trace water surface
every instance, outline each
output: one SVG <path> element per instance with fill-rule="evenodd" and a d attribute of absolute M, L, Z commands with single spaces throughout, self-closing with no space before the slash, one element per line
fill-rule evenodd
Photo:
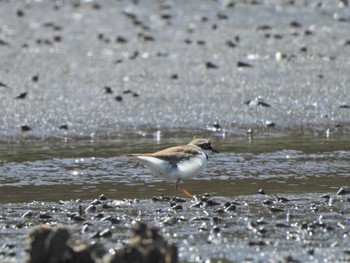
<path fill-rule="evenodd" d="M 130 198 L 146 198 L 162 194 L 176 194 L 174 183 L 154 176 L 136 160 L 124 155 L 134 152 L 150 152 L 160 150 L 174 145 L 186 143 L 191 140 L 191 136 L 175 137 L 150 137 L 118 138 L 52 139 L 48 140 L 28 139 L 0 143 L 0 180 L 1 202 L 54 201 L 72 199 L 88 199 L 103 193 L 115 199 Z M 333 192 L 339 188 L 348 186 L 350 174 L 350 140 L 346 135 L 332 138 L 299 136 L 291 137 L 244 137 L 212 137 L 212 145 L 221 152 L 210 157 L 206 170 L 198 177 L 185 181 L 185 186 L 194 194 L 210 193 L 214 195 L 232 197 L 238 195 L 256 194 L 260 188 L 267 192 L 290 194 Z"/>

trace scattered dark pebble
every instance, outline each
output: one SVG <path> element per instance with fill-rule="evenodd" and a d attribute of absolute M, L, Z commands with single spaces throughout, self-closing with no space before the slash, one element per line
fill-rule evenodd
<path fill-rule="evenodd" d="M 211 199 L 210 199 L 204 202 L 205 207 L 206 206 L 216 206 L 221 204 Z"/>
<path fill-rule="evenodd" d="M 323 198 L 329 200 L 331 198 L 329 194 L 324 194 L 320 196 L 322 197 L 320 198 Z"/>
<path fill-rule="evenodd" d="M 110 209 L 114 208 L 114 206 L 108 203 L 104 203 L 103 205 L 102 203 L 102 208 L 105 209 Z"/>
<path fill-rule="evenodd" d="M 281 212 L 285 212 L 283 209 L 275 207 L 272 207 L 270 208 L 271 212 L 276 213 Z"/>
<path fill-rule="evenodd" d="M 110 229 L 106 229 L 102 231 L 99 233 L 99 236 L 104 238 L 108 238 L 112 236 L 112 233 Z"/>
<path fill-rule="evenodd" d="M 116 42 L 119 43 L 124 44 L 128 42 L 128 41 L 125 37 L 119 36 L 116 37 Z"/>
<path fill-rule="evenodd" d="M 23 17 L 25 15 L 24 11 L 23 11 L 20 9 L 18 9 L 16 13 L 18 17 Z"/>
<path fill-rule="evenodd" d="M 225 14 L 221 12 L 220 12 L 218 13 L 217 14 L 217 18 L 223 20 L 227 20 L 228 19 L 228 15 Z"/>
<path fill-rule="evenodd" d="M 39 219 L 50 219 L 53 217 L 47 213 L 40 213 L 38 216 Z"/>
<path fill-rule="evenodd" d="M 85 210 L 85 212 L 95 213 L 97 211 L 97 207 L 94 205 L 89 205 Z"/>
<path fill-rule="evenodd" d="M 252 67 L 252 65 L 248 63 L 240 61 L 237 62 L 237 67 L 241 67 L 239 68 L 244 67 Z"/>
<path fill-rule="evenodd" d="M 183 198 L 178 197 L 174 197 L 173 200 L 174 202 L 179 203 L 183 203 L 187 202 L 187 200 Z"/>
<path fill-rule="evenodd" d="M 270 121 L 266 120 L 268 121 L 265 121 L 265 126 L 268 127 L 275 127 L 276 126 L 275 122 Z"/>
<path fill-rule="evenodd" d="M 170 201 L 171 199 L 170 197 L 166 196 L 154 196 L 153 198 L 152 196 L 152 201 L 156 202 L 161 201 Z"/>
<path fill-rule="evenodd" d="M 62 40 L 62 36 L 58 35 L 55 35 L 53 38 L 54 41 L 57 42 L 61 42 Z"/>
<path fill-rule="evenodd" d="M 27 131 L 31 131 L 32 130 L 28 125 L 25 125 L 21 126 L 21 131 L 26 132 Z"/>
<path fill-rule="evenodd" d="M 172 80 L 173 79 L 175 79 L 173 80 L 178 79 L 178 74 L 173 74 L 170 76 Z"/>
<path fill-rule="evenodd" d="M 280 34 L 275 34 L 272 36 L 276 39 L 283 39 L 283 36 Z"/>
<path fill-rule="evenodd" d="M 160 17 L 165 20 L 169 20 L 173 17 L 169 14 L 161 14 Z"/>
<path fill-rule="evenodd" d="M 213 213 L 222 214 L 226 213 L 226 210 L 223 208 L 219 208 L 213 211 L 215 212 Z"/>
<path fill-rule="evenodd" d="M 89 205 L 101 205 L 102 203 L 100 200 L 96 199 L 92 201 L 92 203 L 91 201 Z"/>
<path fill-rule="evenodd" d="M 305 30 L 304 33 L 305 36 L 309 36 L 313 34 L 314 33 L 310 30 Z"/>
<path fill-rule="evenodd" d="M 105 86 L 104 89 L 106 94 L 112 94 L 113 92 L 112 88 L 109 86 Z"/>
<path fill-rule="evenodd" d="M 2 82 L 0 82 L 0 87 L 8 88 L 8 85 Z"/>
<path fill-rule="evenodd" d="M 103 194 L 101 194 L 98 199 L 101 201 L 109 200 L 108 199 L 108 197 Z"/>
<path fill-rule="evenodd" d="M 340 188 L 337 192 L 336 194 L 339 195 L 345 195 L 349 193 L 350 193 L 349 191 L 343 188 Z"/>
<path fill-rule="evenodd" d="M 290 26 L 295 28 L 299 28 L 303 26 L 298 22 L 296 21 L 292 21 L 291 23 L 290 21 Z"/>
<path fill-rule="evenodd" d="M 219 123 L 217 122 L 215 122 L 211 125 L 216 129 L 221 129 L 221 127 Z"/>
<path fill-rule="evenodd" d="M 264 241 L 260 240 L 261 241 L 249 241 L 248 244 L 250 246 L 265 246 L 268 244 Z"/>
<path fill-rule="evenodd" d="M 117 224 L 121 223 L 121 220 L 117 218 L 110 216 L 109 216 L 102 218 L 101 221 L 109 221 L 113 224 Z"/>
<path fill-rule="evenodd" d="M 101 5 L 97 3 L 94 3 L 91 5 L 92 9 L 97 10 L 101 9 Z"/>
<path fill-rule="evenodd" d="M 24 217 L 32 217 L 33 215 L 32 211 L 28 211 L 26 212 L 21 216 Z"/>
<path fill-rule="evenodd" d="M 34 82 L 38 82 L 39 78 L 39 75 L 34 75 L 32 78 L 33 83 Z"/>
<path fill-rule="evenodd" d="M 230 211 L 236 211 L 236 206 L 232 204 L 228 205 L 230 206 L 225 207 L 225 212 Z"/>
<path fill-rule="evenodd" d="M 24 93 L 20 93 L 17 97 L 16 95 L 15 99 L 25 99 L 27 95 L 27 92 L 22 92 Z"/>
<path fill-rule="evenodd" d="M 146 42 L 150 42 L 155 40 L 156 39 L 152 36 L 147 34 L 141 33 L 139 33 L 138 37 L 144 41 Z"/>
<path fill-rule="evenodd" d="M 263 189 L 259 189 L 258 192 L 258 193 L 262 195 L 266 195 L 265 191 Z"/>
<path fill-rule="evenodd" d="M 258 31 L 262 31 L 271 30 L 272 29 L 270 25 L 261 25 L 257 27 L 256 30 Z"/>
<path fill-rule="evenodd" d="M 265 205 L 270 205 L 274 203 L 274 201 L 269 199 L 268 200 L 264 200 L 263 203 Z"/>
<path fill-rule="evenodd" d="M 6 41 L 2 39 L 0 39 L 0 45 L 5 46 L 10 46 L 10 44 Z"/>
<path fill-rule="evenodd" d="M 225 42 L 227 46 L 231 48 L 234 48 L 238 45 L 236 43 L 231 40 L 228 40 Z"/>
<path fill-rule="evenodd" d="M 341 109 L 350 109 L 350 105 L 344 104 L 338 107 Z"/>
<path fill-rule="evenodd" d="M 83 222 L 86 220 L 84 218 L 77 214 L 73 215 L 72 215 L 71 219 L 75 221 L 76 222 Z"/>
<path fill-rule="evenodd" d="M 207 69 L 216 69 L 219 67 L 217 65 L 209 61 L 205 63 Z"/>
<path fill-rule="evenodd" d="M 280 202 L 286 203 L 284 202 L 289 202 L 290 200 L 284 197 L 281 197 L 276 194 L 273 195 L 277 198 L 277 200 Z"/>
<path fill-rule="evenodd" d="M 97 214 L 96 213 L 95 218 L 104 218 L 104 214 L 101 212 Z"/>
<path fill-rule="evenodd" d="M 120 102 L 123 101 L 123 97 L 119 95 L 115 97 L 115 100 Z"/>
<path fill-rule="evenodd" d="M 263 98 L 259 97 L 256 98 L 252 100 L 250 100 L 244 101 L 244 103 L 250 106 L 258 106 L 267 107 L 271 107 L 271 105 L 265 102 Z"/>
<path fill-rule="evenodd" d="M 59 129 L 64 130 L 68 130 L 68 125 L 64 124 L 62 125 L 61 126 L 60 124 Z"/>
<path fill-rule="evenodd" d="M 197 202 L 191 205 L 190 208 L 194 208 L 192 207 L 197 208 L 198 208 L 203 206 L 203 202 L 199 201 L 197 201 Z"/>
<path fill-rule="evenodd" d="M 183 206 L 179 204 L 175 204 L 170 207 L 174 210 L 182 210 L 183 208 Z"/>
<path fill-rule="evenodd" d="M 130 58 L 132 60 L 137 58 L 139 54 L 138 50 L 137 52 L 136 50 L 134 53 L 129 56 L 129 60 Z"/>

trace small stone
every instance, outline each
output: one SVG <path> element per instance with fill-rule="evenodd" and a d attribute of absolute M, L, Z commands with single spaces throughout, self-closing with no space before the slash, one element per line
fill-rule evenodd
<path fill-rule="evenodd" d="M 117 218 L 111 216 L 107 216 L 107 217 L 101 219 L 101 221 L 109 221 L 113 224 L 117 224 L 121 223 L 121 220 Z"/>
<path fill-rule="evenodd" d="M 298 22 L 296 21 L 292 21 L 291 23 L 290 21 L 290 26 L 295 28 L 299 28 L 303 26 Z"/>
<path fill-rule="evenodd" d="M 110 229 L 106 229 L 101 232 L 99 234 L 100 237 L 107 238 L 112 236 L 112 233 Z"/>
<path fill-rule="evenodd" d="M 95 213 L 97 209 L 96 206 L 92 205 L 89 205 L 84 211 L 86 212 Z"/>
<path fill-rule="evenodd" d="M 238 62 L 237 63 L 237 67 L 241 68 L 244 67 L 252 67 L 252 65 L 248 63 L 240 61 Z"/>
<path fill-rule="evenodd" d="M 20 93 L 17 97 L 16 95 L 15 99 L 25 99 L 27 95 L 27 92 L 22 92 L 24 93 Z"/>
<path fill-rule="evenodd" d="M 268 121 L 265 121 L 265 126 L 268 127 L 275 127 L 276 125 L 274 122 L 270 121 L 266 120 Z"/>
<path fill-rule="evenodd" d="M 26 212 L 21 216 L 24 217 L 32 217 L 33 215 L 32 211 L 28 211 Z"/>
<path fill-rule="evenodd" d="M 209 61 L 207 63 L 206 61 L 206 65 L 205 63 L 207 69 L 216 69 L 219 67 L 217 65 Z"/>
<path fill-rule="evenodd" d="M 103 209 L 111 209 L 115 207 L 113 206 L 108 203 L 104 203 L 102 206 Z"/>
<path fill-rule="evenodd" d="M 345 188 L 340 188 L 337 192 L 336 194 L 339 195 L 345 195 L 349 193 L 350 192 L 344 189 Z"/>
<path fill-rule="evenodd" d="M 99 198 L 100 201 L 104 201 L 108 199 L 108 197 L 103 194 L 102 193 L 99 197 Z"/>
<path fill-rule="evenodd" d="M 174 210 L 178 210 L 176 211 L 181 210 L 183 209 L 182 205 L 178 204 L 176 204 L 170 207 Z"/>
<path fill-rule="evenodd" d="M 39 78 L 39 75 L 34 75 L 32 78 L 33 83 L 34 82 L 38 82 Z"/>
<path fill-rule="evenodd" d="M 258 193 L 262 195 L 266 195 L 265 191 L 263 189 L 259 189 L 258 192 Z"/>
<path fill-rule="evenodd" d="M 232 40 L 228 40 L 225 42 L 227 46 L 231 48 L 235 48 L 237 46 L 236 43 L 235 44 Z"/>
<path fill-rule="evenodd" d="M 38 215 L 38 218 L 41 219 L 51 219 L 52 217 L 52 216 L 46 213 L 42 213 Z"/>
<path fill-rule="evenodd" d="M 123 99 L 122 96 L 119 95 L 115 97 L 115 100 L 120 102 L 124 100 Z"/>
<path fill-rule="evenodd" d="M 276 207 L 272 207 L 270 208 L 271 212 L 275 213 L 284 212 L 284 210 Z"/>
<path fill-rule="evenodd" d="M 27 125 L 25 125 L 21 126 L 22 133 L 23 132 L 25 132 L 33 130 Z"/>

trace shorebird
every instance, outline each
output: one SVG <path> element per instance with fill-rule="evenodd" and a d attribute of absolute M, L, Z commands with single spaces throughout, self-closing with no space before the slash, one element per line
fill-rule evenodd
<path fill-rule="evenodd" d="M 188 144 L 169 148 L 153 153 L 130 154 L 129 156 L 133 156 L 137 158 L 151 170 L 156 175 L 171 179 L 176 180 L 176 190 L 181 192 L 188 197 L 192 198 L 192 196 L 181 184 L 181 180 L 199 175 L 204 169 L 207 163 L 210 151 L 219 153 L 211 147 L 211 142 L 207 139 L 199 138 L 193 140 Z"/>

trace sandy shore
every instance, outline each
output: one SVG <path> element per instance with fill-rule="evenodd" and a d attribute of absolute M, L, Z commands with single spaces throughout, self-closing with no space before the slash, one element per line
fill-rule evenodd
<path fill-rule="evenodd" d="M 133 132 L 141 127 L 153 130 L 165 128 L 188 129 L 194 128 L 206 130 L 217 123 L 229 133 L 241 133 L 250 128 L 263 131 L 267 128 L 281 133 L 310 131 L 325 132 L 348 132 L 350 119 L 349 70 L 350 40 L 348 35 L 350 19 L 349 9 L 334 1 L 287 2 L 283 1 L 203 1 L 196 3 L 185 1 L 168 2 L 158 1 L 141 1 L 61 2 L 44 1 L 14 2 L 0 1 L 0 104 L 2 111 L 0 135 L 5 136 L 20 136 L 24 133 L 40 137 L 99 134 L 108 135 Z"/>

